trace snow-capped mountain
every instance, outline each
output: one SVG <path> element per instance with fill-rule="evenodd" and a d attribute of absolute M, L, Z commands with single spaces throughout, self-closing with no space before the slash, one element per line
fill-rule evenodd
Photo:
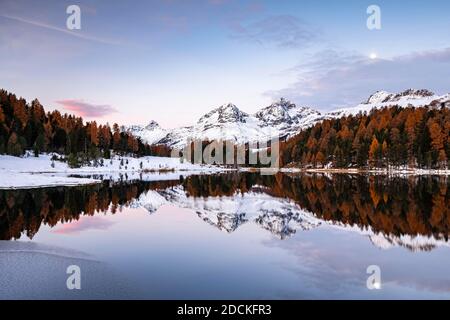
<path fill-rule="evenodd" d="M 270 140 L 274 137 L 287 137 L 296 133 L 303 128 L 313 124 L 322 118 L 321 113 L 308 107 L 298 107 L 294 104 L 284 99 L 283 99 L 264 108 L 252 115 L 242 111 L 232 103 L 225 104 L 219 107 L 214 109 L 201 117 L 193 126 L 177 128 L 170 130 L 164 130 L 152 121 L 151 124 L 145 127 L 139 126 L 124 127 L 124 130 L 130 131 L 135 135 L 142 138 L 146 142 L 152 144 L 164 144 L 170 147 L 182 149 L 190 140 L 212 141 L 216 140 L 231 141 L 237 144 L 243 144 L 249 142 L 265 142 Z"/>
<path fill-rule="evenodd" d="M 385 91 L 379 91 L 374 94 L 370 96 L 366 103 L 366 104 L 387 103 L 394 103 L 402 101 L 407 102 L 412 100 L 415 101 L 421 99 L 435 96 L 435 94 L 429 90 L 423 89 L 419 90 L 409 89 L 405 91 L 397 94 L 390 93 Z"/>
<path fill-rule="evenodd" d="M 355 115 L 359 113 L 369 112 L 373 109 L 377 109 L 390 106 L 411 107 L 420 107 L 434 105 L 446 104 L 450 103 L 450 94 L 439 96 L 428 90 L 424 89 L 417 90 L 409 89 L 399 93 L 391 93 L 384 91 L 379 91 L 371 95 L 368 100 L 354 107 L 338 109 L 338 110 L 327 113 L 326 116 L 337 118 L 350 115 Z"/>
<path fill-rule="evenodd" d="M 255 114 L 255 116 L 260 122 L 261 126 L 276 128 L 280 136 L 289 136 L 296 133 L 302 129 L 313 124 L 322 118 L 321 113 L 308 107 L 299 107 L 289 101 L 281 98 L 280 101 L 274 103 L 269 106 L 262 109 Z"/>
<path fill-rule="evenodd" d="M 129 131 L 134 135 L 141 138 L 141 139 L 149 144 L 156 144 L 168 134 L 168 131 L 160 127 L 160 126 L 157 122 L 152 120 L 148 125 L 144 126 L 134 125 L 126 127 L 121 127 L 122 131 Z"/>
<path fill-rule="evenodd" d="M 217 108 L 211 111 L 203 116 L 199 119 L 198 124 L 202 124 L 205 129 L 216 126 L 220 124 L 233 123 L 246 123 L 246 119 L 250 116 L 240 110 L 232 103 L 228 103 Z"/>
<path fill-rule="evenodd" d="M 439 96 L 428 90 L 423 89 L 419 90 L 409 89 L 399 93 L 391 93 L 384 91 L 379 91 L 373 94 L 365 101 L 354 107 L 344 108 L 329 112 L 323 113 L 311 108 L 297 105 L 282 98 L 278 101 L 261 109 L 254 114 L 247 114 L 231 103 L 226 104 L 214 109 L 201 117 L 195 124 L 191 126 L 165 130 L 153 121 L 145 127 L 139 126 L 124 127 L 123 129 L 131 132 L 150 144 L 164 144 L 173 148 L 181 149 L 191 140 L 200 140 L 204 141 L 223 140 L 231 141 L 237 144 L 241 144 L 249 142 L 266 142 L 275 137 L 286 138 L 296 134 L 303 129 L 307 128 L 324 119 L 336 118 L 368 112 L 373 109 L 397 105 L 401 107 L 416 107 L 434 105 L 438 106 L 443 104 L 450 105 L 450 94 Z"/>
<path fill-rule="evenodd" d="M 238 109 L 235 105 L 228 103 L 215 109 L 201 117 L 193 127 L 189 138 L 202 140 L 230 140 L 236 143 L 243 143 L 251 141 L 256 141 L 270 136 L 267 130 L 263 130 L 254 117 Z M 180 141 L 182 145 L 185 142 Z"/>

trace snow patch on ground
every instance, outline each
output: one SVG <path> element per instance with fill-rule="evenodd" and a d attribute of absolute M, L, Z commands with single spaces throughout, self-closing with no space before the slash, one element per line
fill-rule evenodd
<path fill-rule="evenodd" d="M 91 184 L 98 183 L 99 180 L 84 178 L 80 178 L 66 177 L 50 174 L 22 173 L 9 172 L 5 171 L 0 171 L 0 189 L 25 189 L 42 187 L 63 186 L 70 186 Z"/>
<path fill-rule="evenodd" d="M 112 159 L 103 159 L 103 166 L 94 166 L 93 164 L 79 168 L 70 168 L 67 163 L 51 160 L 52 154 L 44 154 L 37 157 L 29 155 L 22 157 L 16 157 L 5 155 L 0 155 L 0 189 L 7 189 L 30 188 L 57 186 L 70 186 L 96 183 L 108 176 L 116 180 L 125 175 L 129 178 L 141 179 L 143 176 L 148 180 L 154 179 L 162 173 L 172 173 L 172 177 L 179 177 L 179 172 L 202 173 L 211 173 L 224 171 L 224 169 L 216 166 L 197 165 L 186 162 L 181 164 L 178 158 L 158 157 L 149 156 L 139 158 L 114 156 Z M 90 178 L 72 176 L 91 176 Z M 93 176 L 98 175 L 98 179 L 93 178 Z"/>

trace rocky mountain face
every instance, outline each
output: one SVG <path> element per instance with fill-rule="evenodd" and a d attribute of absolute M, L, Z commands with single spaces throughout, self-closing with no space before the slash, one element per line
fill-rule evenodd
<path fill-rule="evenodd" d="M 250 116 L 240 110 L 232 103 L 228 103 L 217 108 L 211 111 L 203 116 L 198 120 L 198 124 L 202 124 L 205 130 L 215 126 L 222 124 L 231 123 L 246 123 L 246 119 Z"/>
<path fill-rule="evenodd" d="M 259 120 L 261 127 L 267 127 L 276 128 L 280 136 L 288 136 L 296 133 L 303 128 L 311 125 L 322 118 L 322 114 L 319 112 L 311 108 L 302 106 L 299 107 L 287 100 L 281 98 L 280 101 L 274 103 L 269 106 L 262 109 L 255 114 L 255 117 Z"/>
<path fill-rule="evenodd" d="M 396 105 L 403 107 L 414 107 L 434 105 L 438 106 L 443 105 L 450 106 L 450 94 L 439 96 L 428 90 L 423 89 L 419 90 L 409 89 L 399 93 L 391 93 L 384 91 L 379 91 L 373 94 L 364 102 L 354 107 L 340 109 L 326 113 L 322 113 L 309 107 L 299 106 L 283 98 L 260 110 L 254 114 L 247 114 L 231 103 L 226 104 L 214 109 L 201 117 L 195 125 L 168 130 L 161 128 L 155 121 L 151 121 L 147 126 L 135 126 L 123 127 L 123 130 L 129 131 L 150 144 L 164 144 L 170 147 L 182 149 L 190 140 L 225 140 L 232 141 L 237 144 L 261 141 L 266 142 L 274 137 L 287 138 L 296 134 L 303 129 L 312 126 L 317 122 L 328 118 L 335 118 L 367 112 L 373 109 Z"/>
<path fill-rule="evenodd" d="M 429 90 L 423 89 L 419 90 L 409 89 L 403 92 L 395 94 L 384 91 L 379 91 L 372 95 L 371 95 L 366 104 L 383 103 L 390 103 L 397 102 L 405 98 L 407 100 L 411 100 L 424 98 L 431 97 L 435 96 L 435 94 Z"/>

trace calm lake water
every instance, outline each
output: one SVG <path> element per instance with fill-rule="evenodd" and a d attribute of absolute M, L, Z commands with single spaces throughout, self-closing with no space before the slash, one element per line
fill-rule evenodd
<path fill-rule="evenodd" d="M 133 298 L 152 299 L 313 299 L 450 298 L 450 249 L 448 238 L 450 227 L 450 178 L 427 176 L 400 178 L 358 175 L 281 175 L 231 174 L 163 178 L 159 181 L 106 181 L 101 185 L 27 190 L 0 191 L 0 298 L 121 299 Z M 81 290 L 68 290 L 66 268 L 71 265 L 79 266 L 81 271 Z M 380 267 L 381 289 L 369 290 L 366 283 L 369 276 L 367 269 L 371 264 Z"/>

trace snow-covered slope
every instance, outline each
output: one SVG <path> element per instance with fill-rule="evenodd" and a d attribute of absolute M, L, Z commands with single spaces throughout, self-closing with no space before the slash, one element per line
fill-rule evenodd
<path fill-rule="evenodd" d="M 150 144 L 154 144 L 158 142 L 168 134 L 168 131 L 160 127 L 160 125 L 155 121 L 151 121 L 148 125 L 144 126 L 133 125 L 128 127 L 122 127 L 122 131 L 128 131 Z"/>
<path fill-rule="evenodd" d="M 299 107 L 289 101 L 282 98 L 280 101 L 274 103 L 269 106 L 262 109 L 255 114 L 255 116 L 263 127 L 275 128 L 275 130 L 281 137 L 285 136 L 289 136 L 298 132 L 303 128 L 310 126 L 322 119 L 322 113 L 308 107 Z"/>
<path fill-rule="evenodd" d="M 242 144 L 248 142 L 267 141 L 274 137 L 285 137 L 297 133 L 300 129 L 313 124 L 322 118 L 321 113 L 310 108 L 306 107 L 298 107 L 294 104 L 288 101 L 283 99 L 264 108 L 252 115 L 243 112 L 232 103 L 228 103 L 214 109 L 201 117 L 193 126 L 177 128 L 172 130 L 166 130 L 162 129 L 158 126 L 150 125 L 146 127 L 134 126 L 123 128 L 140 137 L 147 143 L 164 144 L 171 147 L 180 149 L 184 147 L 189 140 L 194 140 L 211 141 L 216 140 L 231 141 L 238 144 Z"/>
<path fill-rule="evenodd" d="M 337 118 L 350 115 L 355 115 L 359 113 L 369 112 L 373 109 L 377 109 L 390 106 L 411 107 L 419 107 L 433 105 L 439 105 L 443 103 L 450 103 L 450 94 L 439 96 L 428 90 L 423 89 L 419 90 L 409 89 L 403 92 L 395 94 L 384 91 L 379 91 L 370 96 L 368 100 L 354 107 L 338 109 L 338 110 L 330 112 L 325 115 L 327 117 L 333 117 Z"/>
<path fill-rule="evenodd" d="M 154 121 L 145 127 L 139 126 L 123 127 L 127 130 L 142 138 L 145 142 L 152 144 L 164 144 L 170 147 L 181 149 L 186 145 L 189 140 L 227 140 L 239 144 L 260 141 L 266 142 L 274 137 L 287 138 L 312 125 L 321 120 L 369 112 L 373 109 L 396 105 L 403 107 L 414 106 L 414 107 L 445 104 L 450 105 L 450 94 L 439 96 L 425 89 L 417 90 L 409 89 L 400 93 L 391 93 L 384 91 L 379 91 L 370 96 L 368 100 L 354 107 L 340 109 L 326 113 L 322 113 L 309 107 L 299 106 L 282 98 L 278 101 L 260 110 L 254 114 L 247 114 L 231 103 L 225 104 L 203 115 L 194 125 L 170 130 L 163 129 Z"/>
<path fill-rule="evenodd" d="M 258 123 L 257 119 L 250 115 L 239 110 L 235 105 L 228 103 L 215 109 L 201 117 L 198 121 L 192 128 L 188 138 L 195 140 L 229 140 L 238 143 L 243 143 L 251 141 L 255 141 L 261 139 L 265 139 L 268 135 L 267 131 L 262 130 Z M 186 140 L 173 141 L 177 147 L 184 144 Z"/>
<path fill-rule="evenodd" d="M 142 173 L 146 176 L 170 171 L 173 172 L 175 177 L 179 178 L 179 171 L 183 171 L 184 174 L 218 172 L 224 169 L 217 167 L 204 165 L 192 164 L 188 162 L 180 163 L 179 159 L 166 157 L 153 157 L 151 156 L 136 158 L 125 156 L 114 156 L 110 159 L 102 159 L 96 166 L 92 161 L 90 166 L 84 166 L 80 168 L 70 168 L 65 162 L 57 161 L 52 161 L 52 154 L 42 154 L 37 158 L 28 153 L 23 157 L 16 157 L 5 155 L 0 155 L 0 189 L 25 188 L 32 188 L 54 186 L 59 185 L 66 186 L 88 184 L 100 182 L 99 180 L 81 178 L 71 176 L 85 176 L 100 175 L 111 180 L 122 179 L 122 175 L 143 179 Z M 160 180 L 164 180 L 164 177 L 156 177 Z"/>

